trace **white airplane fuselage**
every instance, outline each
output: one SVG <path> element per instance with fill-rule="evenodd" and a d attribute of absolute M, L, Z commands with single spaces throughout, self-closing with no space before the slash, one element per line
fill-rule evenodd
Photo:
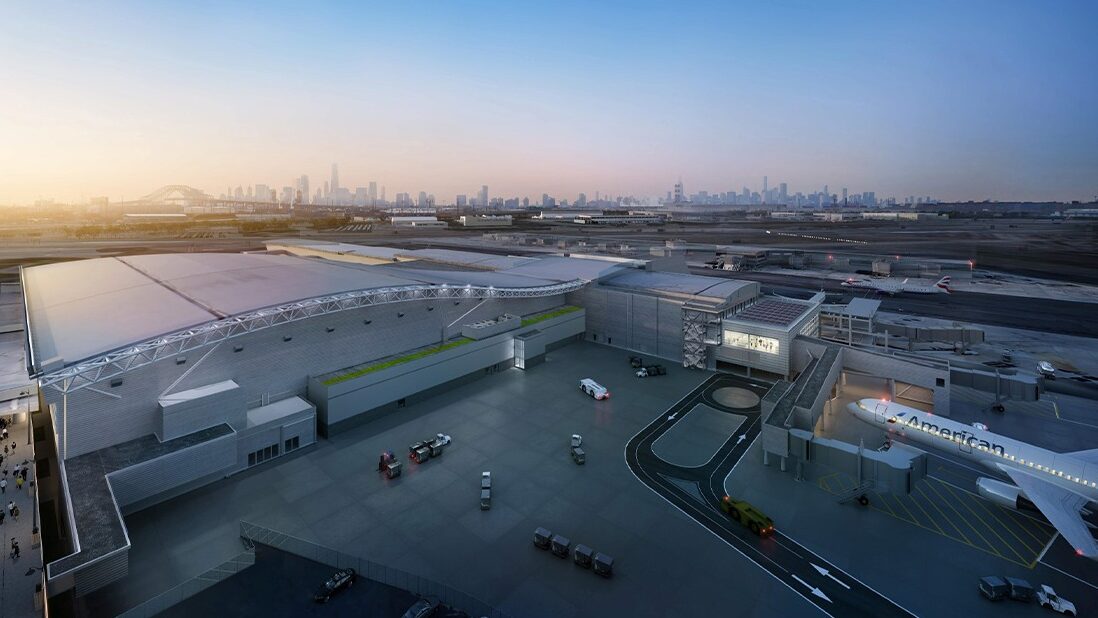
<path fill-rule="evenodd" d="M 932 294 L 951 293 L 949 286 L 951 278 L 946 276 L 931 284 L 911 284 L 907 278 L 902 281 L 891 279 L 874 280 L 870 279 L 857 279 L 851 278 L 841 283 L 842 286 L 863 289 L 867 289 L 882 293 L 893 295 L 901 293 Z"/>
<path fill-rule="evenodd" d="M 890 432 L 899 433 L 914 442 L 943 451 L 948 451 L 965 459 L 977 462 L 994 472 L 1001 472 L 1001 466 L 1018 468 L 1049 483 L 1094 502 L 1098 502 L 1098 465 L 1072 457 L 1070 453 L 1058 453 L 900 404 L 874 399 L 864 399 L 848 405 L 848 410 L 861 420 Z"/>

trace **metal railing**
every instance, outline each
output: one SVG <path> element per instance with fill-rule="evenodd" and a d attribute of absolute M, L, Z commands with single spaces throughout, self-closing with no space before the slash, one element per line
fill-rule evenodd
<path fill-rule="evenodd" d="M 438 599 L 441 603 L 465 612 L 473 617 L 510 618 L 507 614 L 470 595 L 429 579 L 329 548 L 249 522 L 240 521 L 240 535 L 246 546 L 258 543 L 339 569 L 354 568 L 359 576 L 380 583 L 405 590 L 421 597 L 433 597 Z"/>

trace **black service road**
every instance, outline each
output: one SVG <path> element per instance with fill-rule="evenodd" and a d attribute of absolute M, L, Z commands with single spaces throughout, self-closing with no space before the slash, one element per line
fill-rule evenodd
<path fill-rule="evenodd" d="M 747 409 L 730 408 L 714 400 L 713 392 L 721 388 L 731 387 L 749 390 L 762 397 L 771 385 L 728 374 L 716 374 L 703 383 L 633 437 L 627 444 L 625 454 L 627 465 L 641 482 L 825 613 L 835 617 L 858 616 L 912 616 L 909 612 L 779 531 L 766 538 L 759 538 L 719 509 L 719 502 L 725 494 L 724 481 L 761 432 L 760 404 Z M 700 402 L 718 410 L 748 417 L 704 466 L 693 468 L 677 466 L 658 458 L 652 450 L 652 444 Z"/>

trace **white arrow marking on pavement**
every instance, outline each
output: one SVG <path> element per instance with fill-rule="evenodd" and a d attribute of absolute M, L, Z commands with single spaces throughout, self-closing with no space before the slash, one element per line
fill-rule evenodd
<path fill-rule="evenodd" d="M 677 412 L 673 414 L 672 414 L 667 417 L 667 420 L 673 420 L 676 418 L 677 414 Z"/>
<path fill-rule="evenodd" d="M 850 586 L 840 580 L 831 574 L 828 570 L 813 563 L 810 563 L 821 575 L 829 578 L 833 580 L 844 587 L 849 590 Z"/>
<path fill-rule="evenodd" d="M 821 598 L 831 603 L 831 599 L 826 596 L 819 588 L 812 586 L 799 577 L 795 573 L 791 576 L 806 587 L 809 588 L 812 594 Z"/>
<path fill-rule="evenodd" d="M 739 434 L 737 441 L 737 445 L 739 444 L 746 439 L 746 434 L 741 434 L 740 436 Z"/>

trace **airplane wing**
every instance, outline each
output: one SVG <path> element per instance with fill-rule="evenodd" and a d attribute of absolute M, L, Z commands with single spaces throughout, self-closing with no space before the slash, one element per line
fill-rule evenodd
<path fill-rule="evenodd" d="M 1018 468 L 998 466 L 1019 486 L 1027 498 L 1034 503 L 1041 512 L 1074 548 L 1080 555 L 1093 559 L 1098 559 L 1098 543 L 1091 534 L 1080 514 L 1080 510 L 1087 504 L 1088 500 L 1084 497 L 1052 484 Z"/>

